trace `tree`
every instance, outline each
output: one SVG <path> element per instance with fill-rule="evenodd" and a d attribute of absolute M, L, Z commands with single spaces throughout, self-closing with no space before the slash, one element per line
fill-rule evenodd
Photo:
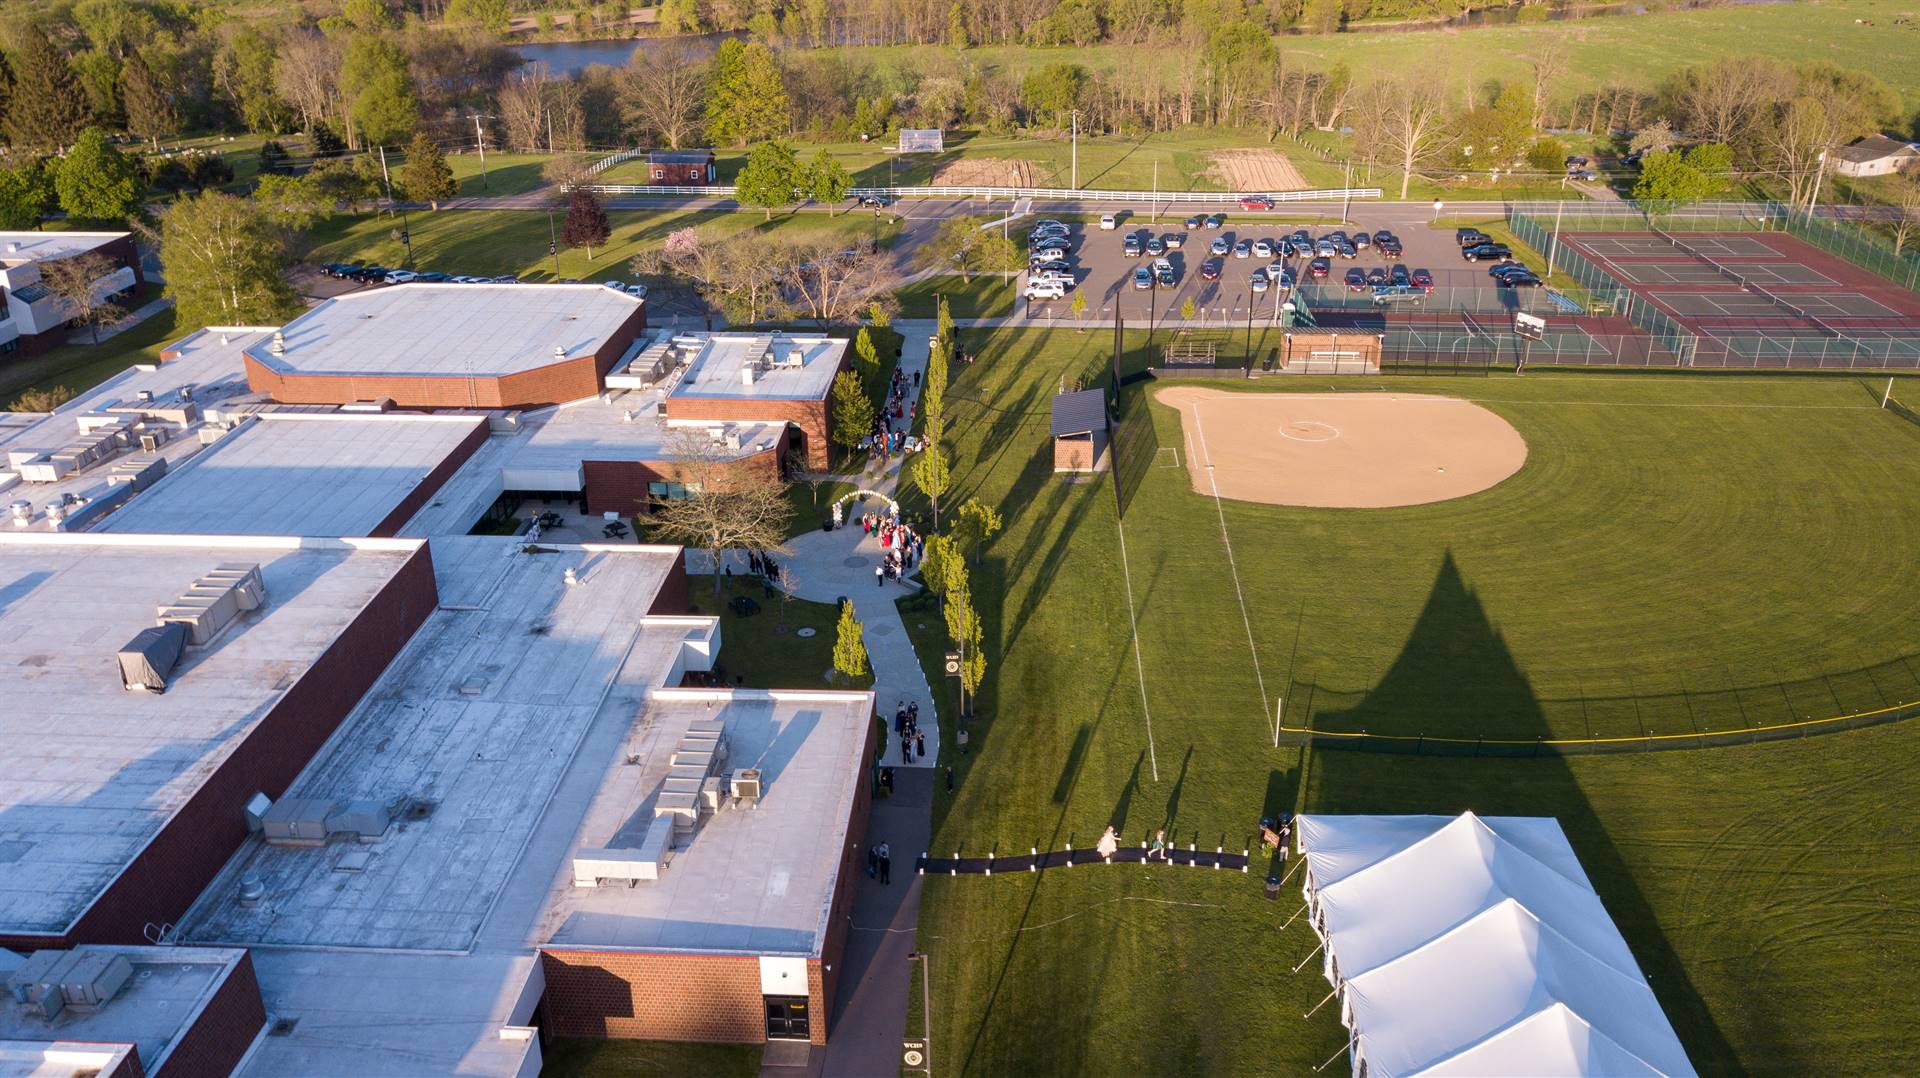
<path fill-rule="evenodd" d="M 428 203 L 432 209 L 437 210 L 439 201 L 450 198 L 457 192 L 457 184 L 446 158 L 436 143 L 422 131 L 414 135 L 408 147 L 406 163 L 401 170 L 400 183 L 405 196 L 411 201 Z"/>
<path fill-rule="evenodd" d="M 794 151 L 790 145 L 781 141 L 769 141 L 754 146 L 736 179 L 736 199 L 741 205 L 764 208 L 767 221 L 771 218 L 771 208 L 792 204 L 799 178 L 799 172 Z"/>
<path fill-rule="evenodd" d="M 1543 40 L 1539 49 L 1528 59 L 1533 73 L 1528 130 L 1538 130 L 1545 127 L 1548 99 L 1568 66 L 1571 55 L 1565 35 L 1557 35 Z"/>
<path fill-rule="evenodd" d="M 748 466 L 729 459 L 726 451 L 715 447 L 705 432 L 681 428 L 671 437 L 663 470 L 669 479 L 682 484 L 686 496 L 659 503 L 652 512 L 658 534 L 665 541 L 708 550 L 716 567 L 726 549 L 785 550 L 784 542 L 794 509 L 780 481 L 771 469 Z M 721 587 L 721 573 L 713 573 L 716 596 Z"/>
<path fill-rule="evenodd" d="M 604 210 L 591 190 L 584 186 L 576 186 L 571 191 L 561 237 L 568 247 L 585 247 L 591 262 L 593 247 L 605 245 L 610 237 L 610 223 Z"/>
<path fill-rule="evenodd" d="M 1055 61 L 1026 76 L 1021 85 L 1021 100 L 1035 117 L 1056 126 L 1065 122 L 1070 112 L 1079 106 L 1088 78 L 1086 69 L 1080 65 Z"/>
<path fill-rule="evenodd" d="M 1021 262 L 1020 253 L 1012 242 L 991 231 L 981 229 L 977 220 L 964 215 L 943 219 L 931 239 L 913 252 L 916 264 L 924 268 L 958 272 L 965 282 L 970 282 L 972 274 L 978 272 L 1010 272 L 1019 268 Z"/>
<path fill-rule="evenodd" d="M 1529 168 L 1539 172 L 1551 173 L 1560 171 L 1566 166 L 1566 146 L 1556 138 L 1544 137 L 1534 141 L 1527 150 L 1526 159 Z"/>
<path fill-rule="evenodd" d="M 498 34 L 506 32 L 511 23 L 512 9 L 508 0 L 450 0 L 445 9 L 447 22 L 452 25 L 473 26 L 491 33 Z"/>
<path fill-rule="evenodd" d="M 888 328 L 890 324 L 890 315 L 886 308 L 880 302 L 876 301 L 869 305 L 869 320 L 875 328 Z"/>
<path fill-rule="evenodd" d="M 765 245 L 767 263 L 776 269 L 782 288 L 777 305 L 791 314 L 804 316 L 821 325 L 853 322 L 874 303 L 894 304 L 899 277 L 889 254 L 867 246 L 847 249 L 843 240 L 827 236 L 813 239 Z"/>
<path fill-rule="evenodd" d="M 119 90 L 129 132 L 148 140 L 157 152 L 159 136 L 176 130 L 179 126 L 179 116 L 167 94 L 138 52 L 132 52 L 123 61 L 119 76 Z"/>
<path fill-rule="evenodd" d="M 264 208 L 247 199 L 210 191 L 175 202 L 161 216 L 160 248 L 167 295 L 175 300 L 180 325 L 277 325 L 302 308 L 299 297 L 286 280 L 289 263 L 286 235 Z"/>
<path fill-rule="evenodd" d="M 1194 298 L 1190 296 L 1183 300 L 1180 308 L 1180 312 L 1183 319 L 1190 321 L 1194 318 L 1197 311 L 1197 307 Z"/>
<path fill-rule="evenodd" d="M 945 294 L 940 294 L 937 298 L 936 323 L 936 334 L 949 352 L 955 340 L 956 330 L 948 299 Z"/>
<path fill-rule="evenodd" d="M 870 670 L 867 651 L 863 638 L 863 626 L 856 616 L 852 602 L 842 600 L 833 655 L 834 669 L 849 680 L 855 680 L 866 677 Z"/>
<path fill-rule="evenodd" d="M 9 410 L 18 413 L 39 413 L 50 412 L 75 397 L 78 392 L 71 387 L 60 385 L 45 389 L 30 389 L 22 391 L 8 406 Z"/>
<path fill-rule="evenodd" d="M 709 138 L 741 145 L 777 138 L 788 131 L 789 98 L 772 52 L 759 43 L 746 44 L 731 38 L 721 44 L 713 57 L 705 115 Z"/>
<path fill-rule="evenodd" d="M 925 446 L 909 465 L 910 476 L 916 487 L 930 498 L 934 527 L 938 529 L 939 497 L 950 487 L 951 475 L 941 445 L 944 423 L 941 417 L 932 413 L 926 413 L 924 422 Z"/>
<path fill-rule="evenodd" d="M 874 405 L 854 372 L 844 371 L 836 375 L 832 386 L 833 414 L 832 441 L 849 450 L 856 449 L 865 438 L 872 434 L 876 416 Z"/>
<path fill-rule="evenodd" d="M 1651 153 L 1664 153 L 1674 148 L 1678 140 L 1671 125 L 1666 119 L 1660 118 L 1636 131 L 1629 142 L 1629 153 L 1643 157 Z"/>
<path fill-rule="evenodd" d="M 972 602 L 969 588 L 962 587 L 948 591 L 943 612 L 950 639 L 961 653 L 961 685 L 963 697 L 962 712 L 966 712 L 965 698 L 975 693 L 984 679 L 985 665 L 982 642 L 983 636 L 981 622 Z"/>
<path fill-rule="evenodd" d="M 984 541 L 1001 530 L 1003 523 L 1002 516 L 991 507 L 974 498 L 970 498 L 956 510 L 953 524 L 954 530 L 961 540 L 972 547 L 975 561 L 980 559 Z"/>
<path fill-rule="evenodd" d="M 263 175 L 259 178 L 252 196 L 254 202 L 282 227 L 293 233 L 301 232 L 331 215 L 336 200 L 329 191 L 324 190 L 318 178 L 321 173 L 311 171 L 307 176 Z"/>
<path fill-rule="evenodd" d="M 222 93 L 250 130 L 273 135 L 289 130 L 292 120 L 290 105 L 275 92 L 277 54 L 278 46 L 274 40 L 249 27 L 241 27 L 230 34 L 215 61 L 214 78 Z"/>
<path fill-rule="evenodd" d="M 869 395 L 877 397 L 885 387 L 881 383 L 882 365 L 868 328 L 863 326 L 856 335 L 853 345 L 855 359 L 854 368 Z"/>
<path fill-rule="evenodd" d="M 1649 152 L 1642 160 L 1641 171 L 1633 190 L 1634 198 L 1660 203 L 1683 203 L 1701 200 L 1716 193 L 1726 186 L 1731 166 L 1731 152 L 1721 144 L 1703 144 L 1683 153 L 1672 151 Z"/>
<path fill-rule="evenodd" d="M 629 123 L 655 133 L 659 141 L 674 149 L 681 148 L 697 131 L 706 90 L 706 64 L 690 49 L 680 42 L 669 42 L 657 50 L 637 52 L 620 74 L 618 100 Z"/>
<path fill-rule="evenodd" d="M 1069 310 L 1077 321 L 1083 318 L 1088 305 L 1084 293 L 1076 291 L 1072 300 L 1069 304 Z M 1080 332 L 1084 332 L 1083 326 Z"/>
<path fill-rule="evenodd" d="M 342 98 L 339 82 L 342 48 L 337 41 L 317 33 L 290 34 L 280 42 L 273 75 L 274 88 L 298 113 L 301 128 L 310 134 L 339 112 Z"/>
<path fill-rule="evenodd" d="M 43 162 L 26 161 L 12 168 L 0 169 L 0 229 L 19 230 L 38 227 L 42 218 L 57 205 L 57 193 L 52 173 Z"/>
<path fill-rule="evenodd" d="M 8 54 L 13 80 L 6 109 L 4 131 L 8 142 L 17 150 L 58 150 L 71 145 L 90 121 L 90 108 L 87 95 L 64 55 L 36 25 L 23 24 L 16 37 L 14 49 Z"/>
<path fill-rule="evenodd" d="M 1893 181 L 1895 185 L 1893 197 L 1894 215 L 1889 225 L 1894 243 L 1894 254 L 1899 256 L 1920 226 L 1920 182 L 1910 177 L 1902 176 Z"/>
<path fill-rule="evenodd" d="M 339 79 L 349 104 L 349 114 L 361 137 L 375 145 L 396 143 L 410 134 L 419 122 L 418 106 L 406 55 L 398 46 L 384 38 L 372 36 L 357 36 L 349 41 Z"/>
<path fill-rule="evenodd" d="M 290 171 L 290 157 L 283 145 L 275 140 L 270 139 L 262 143 L 257 155 L 257 172 L 263 176 L 283 174 Z"/>
<path fill-rule="evenodd" d="M 117 322 L 122 315 L 120 308 L 98 288 L 98 282 L 116 270 L 116 263 L 95 251 L 39 264 L 40 281 L 62 304 L 69 321 L 92 328 L 93 343 L 98 344 L 100 326 Z"/>
<path fill-rule="evenodd" d="M 934 595 L 944 597 L 952 593 L 965 592 L 968 587 L 968 573 L 963 552 L 954 537 L 936 534 L 926 537 L 923 557 L 920 563 L 920 573 L 923 584 Z"/>
<path fill-rule="evenodd" d="M 1399 197 L 1406 200 L 1412 176 L 1451 145 L 1442 99 L 1423 83 L 1402 77 L 1383 80 L 1369 87 L 1357 115 L 1357 141 L 1371 159 L 1377 159 L 1397 169 L 1402 174 Z"/>
<path fill-rule="evenodd" d="M 948 9 L 947 44 L 954 49 L 963 51 L 971 47 L 971 40 L 967 29 L 965 8 L 959 0 L 955 0 Z"/>
<path fill-rule="evenodd" d="M 91 126 L 81 133 L 72 150 L 60 163 L 56 177 L 56 186 L 60 205 L 71 217 L 85 221 L 106 222 L 124 221 L 138 209 L 142 188 L 134 162 L 113 147 L 104 131 Z"/>
<path fill-rule="evenodd" d="M 845 199 L 852 184 L 852 178 L 847 169 L 823 147 L 816 154 L 804 171 L 801 185 L 813 201 L 828 205 L 832 216 L 832 208 Z"/>
<path fill-rule="evenodd" d="M 944 416 L 944 391 L 948 383 L 949 349 L 945 338 L 941 338 L 930 347 L 928 360 L 922 379 L 920 406 L 922 413 L 930 424 Z"/>

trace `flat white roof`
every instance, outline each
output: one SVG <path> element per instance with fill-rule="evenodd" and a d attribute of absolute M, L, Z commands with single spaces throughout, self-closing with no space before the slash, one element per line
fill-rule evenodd
<path fill-rule="evenodd" d="M 188 460 L 105 519 L 99 530 L 125 532 L 338 536 L 362 536 L 370 534 L 487 420 L 483 415 L 442 415 L 264 412 Z"/>
<path fill-rule="evenodd" d="M 424 284 L 412 283 L 344 294 L 327 300 L 290 321 L 282 330 L 284 354 L 274 355 L 271 340 L 247 348 L 248 357 L 278 372 L 317 375 L 383 375 L 445 377 L 490 377 L 526 371 L 595 353 L 643 303 L 640 299 L 597 284 Z"/>
<path fill-rule="evenodd" d="M 672 338 L 675 344 L 696 352 L 672 391 L 673 398 L 713 398 L 749 400 L 823 400 L 830 392 L 832 380 L 840 369 L 849 341 L 818 334 L 746 333 L 685 334 Z M 748 370 L 754 371 L 750 385 L 743 374 Z M 797 351 L 801 362 L 795 366 L 791 361 Z"/>
<path fill-rule="evenodd" d="M 94 250 L 112 241 L 130 236 L 128 232 L 76 232 L 0 231 L 0 263 L 9 267 L 26 263 L 67 257 Z"/>
<path fill-rule="evenodd" d="M 873 736 L 873 696 L 867 692 L 780 692 L 685 689 L 656 691 L 633 722 L 623 755 L 606 762 L 601 784 L 575 837 L 574 848 L 639 848 L 675 748 L 695 720 L 720 720 L 725 728 L 730 768 L 755 767 L 762 771 L 763 794 L 757 809 L 726 808 L 709 816 L 656 880 L 628 886 L 575 888 L 569 875 L 553 887 L 544 918 L 553 946 L 700 952 L 820 955 L 855 795 L 867 776 L 860 767 L 866 739 Z"/>
<path fill-rule="evenodd" d="M 513 444 L 504 466 L 508 469 L 579 468 L 582 461 L 668 461 L 690 447 L 725 458 L 744 457 L 776 447 L 785 422 L 722 422 L 673 425 L 662 413 L 663 390 L 614 391 L 608 400 L 590 398 L 523 415 L 525 430 Z M 740 443 L 736 449 L 728 439 L 730 435 Z"/>
<path fill-rule="evenodd" d="M 664 682 L 677 683 L 687 641 L 704 644 L 713 630 L 710 619 L 648 619 L 644 612 L 680 557 L 679 548 L 634 546 L 552 547 L 550 553 L 523 553 L 520 539 L 457 535 L 430 540 L 441 604 L 286 796 L 391 802 L 405 796 L 428 810 L 395 824 L 379 842 L 315 848 L 272 846 L 251 838 L 181 921 L 181 939 L 224 943 L 440 951 L 466 951 L 519 863 L 587 729 L 602 712 L 629 718 L 647 691 Z M 238 881 L 258 874 L 268 891 L 257 908 L 243 908 L 237 901 Z M 366 853 L 366 864 L 342 868 L 343 856 Z M 567 569 L 575 569 L 578 585 L 564 583 Z"/>
<path fill-rule="evenodd" d="M 81 945 L 74 952 L 112 954 L 128 959 L 134 974 L 106 1005 L 94 1011 L 68 1007 L 50 1021 L 9 1005 L 0 1009 L 0 1075 L 78 1075 L 90 1072 L 86 1066 L 60 1066 L 59 1058 L 47 1059 L 45 1042 L 68 1042 L 62 1049 L 134 1044 L 144 1073 L 151 1074 L 161 1067 L 181 1035 L 189 1029 L 246 952 L 240 949 Z"/>
<path fill-rule="evenodd" d="M 0 932 L 55 933 L 65 930 L 196 790 L 411 556 L 418 542 L 397 540 L 338 541 L 0 532 L 0 700 L 0 882 Z M 193 582 L 222 563 L 260 564 L 270 602 L 259 611 L 244 614 L 208 647 L 188 650 L 163 696 L 124 691 L 115 653 Z"/>

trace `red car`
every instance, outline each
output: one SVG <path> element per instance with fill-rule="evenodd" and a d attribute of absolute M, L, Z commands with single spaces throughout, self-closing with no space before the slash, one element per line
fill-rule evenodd
<path fill-rule="evenodd" d="M 1347 271 L 1345 275 L 1345 283 L 1349 290 L 1355 292 L 1365 291 L 1368 287 L 1367 274 L 1363 271 L 1355 267 Z"/>
<path fill-rule="evenodd" d="M 1330 260 L 1324 256 L 1314 258 L 1309 264 L 1308 270 L 1311 278 L 1325 278 L 1330 273 Z"/>
<path fill-rule="evenodd" d="M 1425 269 L 1416 269 L 1411 275 L 1411 284 L 1427 292 L 1432 292 L 1434 285 L 1434 281 L 1429 271 Z"/>
<path fill-rule="evenodd" d="M 1221 267 L 1220 259 L 1210 259 L 1202 263 L 1199 274 L 1202 279 L 1210 281 L 1218 279 Z"/>
<path fill-rule="evenodd" d="M 1249 195 L 1242 197 L 1239 201 L 1240 208 L 1244 210 L 1270 210 L 1276 205 L 1272 198 L 1262 195 Z"/>

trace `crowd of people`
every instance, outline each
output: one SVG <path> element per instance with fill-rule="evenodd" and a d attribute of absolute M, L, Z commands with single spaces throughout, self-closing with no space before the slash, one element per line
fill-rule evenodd
<path fill-rule="evenodd" d="M 926 735 L 919 727 L 919 703 L 901 701 L 897 705 L 894 721 L 894 731 L 901 743 L 902 763 L 917 759 L 924 759 L 926 755 Z M 885 755 L 886 745 L 881 745 L 881 756 Z"/>
<path fill-rule="evenodd" d="M 917 371 L 909 378 L 896 368 L 893 375 L 886 404 L 875 416 L 873 432 L 861 443 L 881 464 L 895 454 L 918 451 L 921 447 L 921 439 L 908 433 L 917 415 L 918 401 L 908 398 L 915 394 L 921 376 Z"/>
<path fill-rule="evenodd" d="M 864 536 L 876 538 L 883 552 L 882 562 L 875 567 L 876 585 L 883 586 L 888 579 L 900 580 L 915 567 L 924 554 L 924 536 L 916 529 L 899 521 L 892 513 L 887 515 L 863 514 L 860 520 Z"/>

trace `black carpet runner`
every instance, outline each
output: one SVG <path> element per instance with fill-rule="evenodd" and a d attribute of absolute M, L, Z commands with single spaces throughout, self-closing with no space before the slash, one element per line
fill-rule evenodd
<path fill-rule="evenodd" d="M 1036 855 L 988 857 L 939 858 L 923 855 L 915 862 L 921 874 L 975 874 L 1021 872 L 1086 865 L 1099 865 L 1107 862 L 1092 848 L 1050 851 Z M 1247 871 L 1249 859 L 1246 853 L 1180 849 L 1168 849 L 1165 855 L 1166 863 L 1177 866 Z M 1148 858 L 1149 850 L 1143 847 L 1120 847 L 1113 856 L 1110 863 L 1145 864 L 1152 865 L 1161 862 L 1159 857 Z"/>

